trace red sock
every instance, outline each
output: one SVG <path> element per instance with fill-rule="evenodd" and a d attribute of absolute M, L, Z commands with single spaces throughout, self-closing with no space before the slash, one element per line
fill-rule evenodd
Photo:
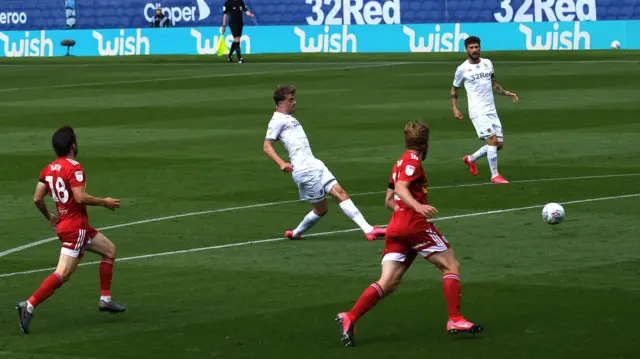
<path fill-rule="evenodd" d="M 352 322 L 355 322 L 362 316 L 377 304 L 384 296 L 384 292 L 378 283 L 374 283 L 369 286 L 362 294 L 351 310 L 347 313 Z"/>
<path fill-rule="evenodd" d="M 113 274 L 114 259 L 108 258 L 103 258 L 100 264 L 99 270 L 100 282 L 100 296 L 110 296 L 110 291 Z"/>
<path fill-rule="evenodd" d="M 445 298 L 447 303 L 448 314 L 450 320 L 459 320 L 461 317 L 460 311 L 461 295 L 461 286 L 460 279 L 458 275 L 453 273 L 446 273 L 443 277 L 443 289 Z"/>
<path fill-rule="evenodd" d="M 37 291 L 30 297 L 28 301 L 32 306 L 36 307 L 44 301 L 54 293 L 64 282 L 62 278 L 57 273 L 53 273 L 45 279 Z"/>

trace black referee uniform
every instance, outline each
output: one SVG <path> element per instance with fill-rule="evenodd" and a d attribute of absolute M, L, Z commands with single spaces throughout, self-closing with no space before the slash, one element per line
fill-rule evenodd
<path fill-rule="evenodd" d="M 227 19 L 228 17 L 229 26 L 231 30 L 234 40 L 228 56 L 229 62 L 231 62 L 234 51 L 237 52 L 238 62 L 242 64 L 243 60 L 241 53 L 240 40 L 244 24 L 243 19 L 243 13 L 245 13 L 251 17 L 255 16 L 248 10 L 244 1 L 242 0 L 227 0 L 223 7 L 224 14 L 223 19 L 223 29 L 226 25 Z"/>

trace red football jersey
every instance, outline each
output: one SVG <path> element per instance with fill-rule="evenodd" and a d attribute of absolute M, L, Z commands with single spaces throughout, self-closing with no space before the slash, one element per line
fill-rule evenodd
<path fill-rule="evenodd" d="M 77 203 L 72 192 L 71 188 L 85 186 L 86 182 L 86 178 L 82 167 L 79 162 L 67 158 L 61 157 L 56 160 L 44 168 L 40 174 L 40 181 L 48 186 L 48 192 L 52 197 L 56 205 L 59 216 L 56 228 L 57 233 L 77 231 L 81 229 L 89 228 L 87 211 L 85 205 Z"/>
<path fill-rule="evenodd" d="M 398 181 L 404 181 L 409 183 L 408 188 L 413 198 L 422 204 L 427 204 L 427 181 L 426 174 L 422 166 L 422 162 L 418 155 L 410 151 L 406 151 L 394 166 L 390 181 L 390 187 L 393 189 Z M 403 202 L 398 196 L 394 194 L 394 200 L 395 206 L 393 215 L 387 229 L 387 236 L 393 236 L 419 232 L 428 229 L 429 225 L 427 220 L 424 216 L 417 213 L 408 205 Z"/>

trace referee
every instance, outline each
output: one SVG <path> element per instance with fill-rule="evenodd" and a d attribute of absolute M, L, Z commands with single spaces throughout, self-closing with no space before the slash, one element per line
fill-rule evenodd
<path fill-rule="evenodd" d="M 234 38 L 234 41 L 231 47 L 228 57 L 228 61 L 232 63 L 232 56 L 235 50 L 237 53 L 238 63 L 242 63 L 243 59 L 241 54 L 240 39 L 242 35 L 243 25 L 243 11 L 249 17 L 253 18 L 256 16 L 250 12 L 243 0 L 226 0 L 226 1 L 223 7 L 223 23 L 221 29 L 221 34 L 224 34 L 228 18 L 229 16 L 229 23 L 232 34 Z"/>

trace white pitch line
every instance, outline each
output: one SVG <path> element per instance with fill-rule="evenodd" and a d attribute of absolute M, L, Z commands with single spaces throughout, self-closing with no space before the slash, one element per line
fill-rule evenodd
<path fill-rule="evenodd" d="M 119 258 L 118 257 L 117 262 L 127 261 L 174 255 L 235 247 L 257 244 L 261 244 L 286 240 L 286 238 L 279 237 L 266 239 L 212 246 L 183 250 L 173 251 Z M 532 209 L 542 208 L 545 204 L 536 205 L 497 210 L 472 213 L 435 218 L 431 221 L 440 221 L 480 216 L 504 213 L 520 211 Z M 595 198 L 562 202 L 559 203 L 565 205 L 611 200 L 640 197 L 640 193 L 624 195 Z M 55 267 L 8 273 L 0 274 L 0 278 L 10 277 L 55 270 Z M 360 231 L 359 227 L 350 229 L 322 232 L 305 235 L 305 238 Z M 81 263 L 80 266 L 85 266 L 99 264 L 100 261 Z"/>
<path fill-rule="evenodd" d="M 26 90 L 55 89 L 64 88 L 71 88 L 84 87 L 129 84 L 156 82 L 177 81 L 195 79 L 220 78 L 225 77 L 248 76 L 271 74 L 280 72 L 284 74 L 318 71 L 344 70 L 353 69 L 381 67 L 393 66 L 406 64 L 406 62 L 388 62 L 384 63 L 379 63 L 364 65 L 334 67 L 302 69 L 289 69 L 239 73 L 222 73 L 207 75 L 190 76 L 180 77 L 170 77 L 150 79 L 129 80 L 105 82 L 82 83 L 78 84 L 70 84 L 47 86 L 32 87 L 12 88 L 0 88 L 0 92 L 12 92 Z"/>
<path fill-rule="evenodd" d="M 187 217 L 248 209 L 264 207 L 301 202 L 300 200 L 288 200 L 233 207 L 187 213 L 136 221 L 99 228 L 101 231 L 157 222 Z M 625 174 L 600 175 L 588 176 L 582 176 L 520 180 L 511 181 L 511 183 L 528 183 L 554 181 L 593 179 L 640 176 L 640 173 L 629 173 Z M 4 256 L 50 242 L 58 239 L 58 237 L 51 237 L 30 243 L 0 252 L 0 258 Z M 484 186 L 493 184 L 488 182 L 452 185 L 435 186 L 429 188 L 433 190 L 438 189 L 446 189 Z M 387 191 L 375 191 L 371 192 L 367 192 L 351 194 L 352 197 L 385 193 Z"/>

